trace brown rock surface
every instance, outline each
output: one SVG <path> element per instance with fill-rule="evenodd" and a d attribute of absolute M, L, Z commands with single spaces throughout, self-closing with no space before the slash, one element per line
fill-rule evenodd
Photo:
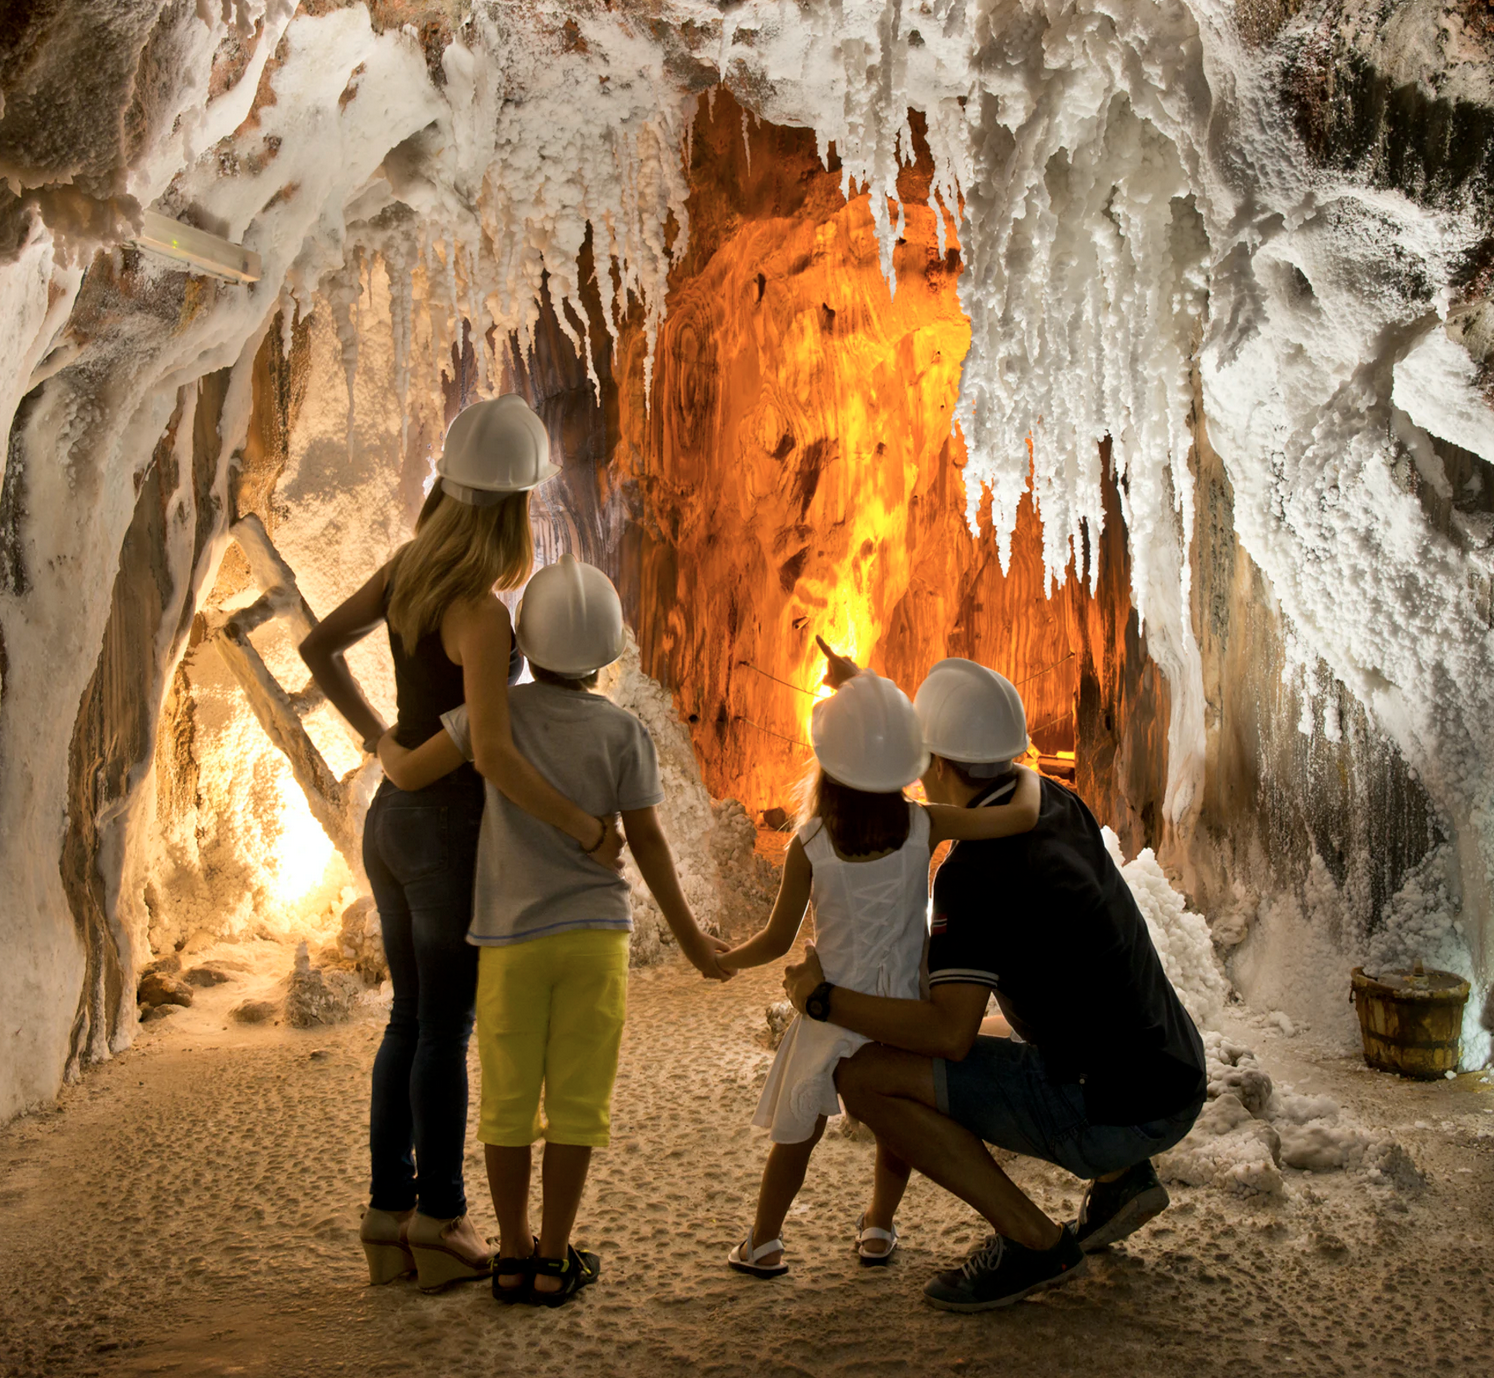
<path fill-rule="evenodd" d="M 190 1006 L 193 1002 L 193 990 L 183 981 L 161 971 L 148 971 L 142 976 L 137 989 L 137 1002 L 142 1006 L 149 1008 L 165 1005 Z"/>
<path fill-rule="evenodd" d="M 230 1010 L 230 1017 L 238 1022 L 245 1024 L 261 1024 L 274 1020 L 281 1008 L 277 1002 L 266 1000 L 241 1002 Z"/>

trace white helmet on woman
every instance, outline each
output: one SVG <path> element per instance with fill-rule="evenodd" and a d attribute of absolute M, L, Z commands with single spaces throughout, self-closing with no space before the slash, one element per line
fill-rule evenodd
<path fill-rule="evenodd" d="M 1003 676 L 970 660 L 949 657 L 934 665 L 915 696 L 914 705 L 928 749 L 937 756 L 966 765 L 1002 766 L 1025 753 L 1029 744 L 1024 707 L 1016 688 Z"/>
<path fill-rule="evenodd" d="M 612 663 L 622 655 L 626 642 L 621 605 L 615 587 L 602 571 L 566 553 L 555 563 L 538 570 L 529 581 L 518 609 L 516 635 L 519 649 L 531 663 L 561 676 L 579 678 Z"/>
<path fill-rule="evenodd" d="M 549 441 L 545 426 L 520 395 L 511 393 L 465 407 L 450 424 L 437 468 L 444 493 L 462 502 L 478 507 L 495 505 L 512 493 L 531 490 L 561 471 L 549 461 Z"/>
<path fill-rule="evenodd" d="M 897 792 L 919 778 L 926 770 L 930 759 L 913 705 L 895 684 L 867 670 L 846 681 L 831 698 L 817 703 L 812 711 L 811 738 L 817 760 L 826 775 L 852 788 L 875 793 Z"/>

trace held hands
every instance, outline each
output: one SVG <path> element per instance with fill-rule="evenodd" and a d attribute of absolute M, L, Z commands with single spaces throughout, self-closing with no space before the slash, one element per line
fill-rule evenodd
<path fill-rule="evenodd" d="M 722 967 L 718 960 L 719 955 L 729 950 L 730 944 L 720 938 L 707 935 L 697 929 L 693 937 L 682 946 L 686 957 L 707 980 L 728 981 L 736 974 L 734 970 Z"/>
<path fill-rule="evenodd" d="M 827 669 L 823 682 L 828 688 L 837 689 L 860 672 L 860 668 L 850 659 L 840 655 L 832 649 L 822 636 L 816 634 L 816 644 L 827 659 Z"/>
<path fill-rule="evenodd" d="M 783 988 L 790 1002 L 799 1013 L 804 1013 L 807 999 L 825 979 L 824 973 L 814 943 L 807 944 L 803 962 L 789 965 L 785 970 Z"/>

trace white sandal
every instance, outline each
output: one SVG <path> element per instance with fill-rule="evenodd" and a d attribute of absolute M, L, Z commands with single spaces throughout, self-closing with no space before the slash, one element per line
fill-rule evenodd
<path fill-rule="evenodd" d="M 779 1277 L 789 1271 L 789 1266 L 783 1262 L 771 1265 L 761 1264 L 758 1260 L 768 1254 L 775 1252 L 783 1253 L 782 1239 L 776 1239 L 755 1247 L 750 1229 L 747 1237 L 730 1251 L 727 1262 L 735 1270 L 761 1278 Z"/>
<path fill-rule="evenodd" d="M 889 1262 L 898 1245 L 899 1238 L 895 1223 L 890 1230 L 864 1226 L 864 1215 L 857 1221 L 856 1247 L 862 1266 L 884 1266 Z M 885 1250 L 869 1250 L 865 1247 L 868 1240 L 887 1244 Z"/>

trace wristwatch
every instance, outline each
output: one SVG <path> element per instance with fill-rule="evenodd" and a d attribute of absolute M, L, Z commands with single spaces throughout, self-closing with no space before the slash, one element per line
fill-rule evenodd
<path fill-rule="evenodd" d="M 829 1019 L 831 997 L 834 987 L 832 983 L 823 980 L 807 997 L 805 1005 L 805 1012 L 808 1017 L 819 1022 L 824 1022 Z"/>

